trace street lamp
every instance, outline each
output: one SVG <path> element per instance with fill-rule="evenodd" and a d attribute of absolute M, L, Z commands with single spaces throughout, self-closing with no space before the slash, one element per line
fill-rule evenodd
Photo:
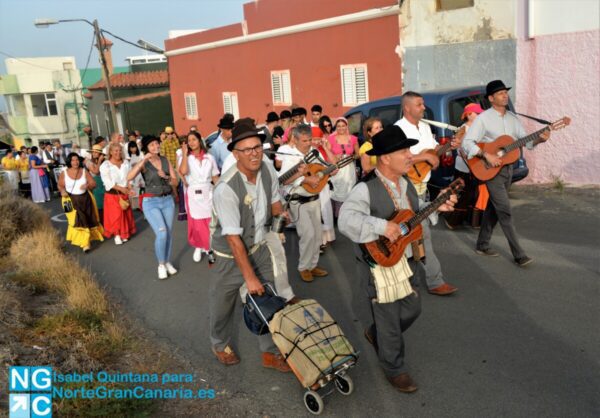
<path fill-rule="evenodd" d="M 90 25 L 94 28 L 94 32 L 96 39 L 96 45 L 98 49 L 102 67 L 102 72 L 106 87 L 112 122 L 113 124 L 113 129 L 116 131 L 118 127 L 116 112 L 115 108 L 107 63 L 105 59 L 101 32 L 98 23 L 96 19 L 92 22 L 86 19 L 55 19 L 44 18 L 40 19 L 35 19 L 34 24 L 37 28 L 47 28 L 51 25 L 66 22 L 84 22 Z"/>
<path fill-rule="evenodd" d="M 143 48 L 156 53 L 163 54 L 164 54 L 165 51 L 159 47 L 149 42 L 142 39 L 137 40 L 137 44 Z"/>

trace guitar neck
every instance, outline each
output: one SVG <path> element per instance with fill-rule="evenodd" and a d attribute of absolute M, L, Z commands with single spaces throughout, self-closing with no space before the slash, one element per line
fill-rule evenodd
<path fill-rule="evenodd" d="M 408 224 L 411 230 L 412 229 L 419 224 L 435 211 L 451 196 L 453 192 L 451 188 L 444 193 L 440 193 L 437 198 L 424 208 L 416 213 L 412 218 L 408 220 Z"/>
<path fill-rule="evenodd" d="M 436 152 L 437 156 L 439 157 L 444 154 L 450 149 L 452 143 L 448 142 L 447 143 L 439 147 L 437 151 Z"/>
<path fill-rule="evenodd" d="M 540 134 L 547 130 L 551 129 L 548 126 L 519 139 L 505 147 L 505 152 L 509 152 L 515 149 L 520 148 L 526 145 L 527 143 L 532 141 L 536 139 L 540 136 Z"/>
<path fill-rule="evenodd" d="M 296 174 L 299 168 L 302 164 L 305 164 L 304 160 L 303 160 L 298 163 L 289 169 L 289 170 L 279 177 L 279 183 L 282 185 L 288 180 Z"/>

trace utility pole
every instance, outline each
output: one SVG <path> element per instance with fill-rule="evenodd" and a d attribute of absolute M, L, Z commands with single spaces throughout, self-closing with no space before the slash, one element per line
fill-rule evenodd
<path fill-rule="evenodd" d="M 100 58 L 102 66 L 102 73 L 106 88 L 109 104 L 111 116 L 113 127 L 113 132 L 117 131 L 118 127 L 116 111 L 113 98 L 112 92 L 112 88 L 110 82 L 110 77 L 107 65 L 104 54 L 104 45 L 101 34 L 97 19 L 93 20 L 93 25 L 96 38 L 96 44 L 99 51 Z"/>

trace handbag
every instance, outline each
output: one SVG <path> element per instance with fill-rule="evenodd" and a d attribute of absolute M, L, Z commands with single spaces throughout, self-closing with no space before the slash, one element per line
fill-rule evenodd
<path fill-rule="evenodd" d="M 70 198 L 64 198 L 63 196 L 63 200 L 62 204 L 64 213 L 69 213 L 73 211 L 74 210 L 72 202 Z"/>
<path fill-rule="evenodd" d="M 119 204 L 122 210 L 124 211 L 128 209 L 130 207 L 130 203 L 128 199 L 123 199 L 123 198 L 119 196 Z"/>
<path fill-rule="evenodd" d="M 38 175 L 41 177 L 46 175 L 46 173 L 44 169 L 40 168 L 38 168 Z"/>
<path fill-rule="evenodd" d="M 249 330 L 256 335 L 263 335 L 269 333 L 269 323 L 275 314 L 286 306 L 286 300 L 278 296 L 270 284 L 264 284 L 265 292 L 261 295 L 252 295 L 248 293 L 246 303 L 244 304 L 243 313 L 244 321 Z"/>

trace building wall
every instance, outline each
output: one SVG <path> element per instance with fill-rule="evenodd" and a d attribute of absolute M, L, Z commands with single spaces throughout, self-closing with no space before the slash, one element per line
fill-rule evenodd
<path fill-rule="evenodd" d="M 436 0 L 406 0 L 401 9 L 401 30 L 404 90 L 426 91 L 455 88 L 484 84 L 495 78 L 503 79 L 508 85 L 514 85 L 516 60 L 515 25 L 516 4 L 514 0 L 474 0 L 474 6 L 446 11 L 437 11 Z"/>
<path fill-rule="evenodd" d="M 369 100 L 401 93 L 400 61 L 396 51 L 399 39 L 398 17 L 393 15 L 376 19 L 269 38 L 169 57 L 170 84 L 175 127 L 178 132 L 185 132 L 194 124 L 205 135 L 215 130 L 218 120 L 224 113 L 222 92 L 237 92 L 240 117 L 251 116 L 261 123 L 269 111 L 280 111 L 290 106 L 273 106 L 271 87 L 271 71 L 290 70 L 293 104 L 308 108 L 317 102 L 323 106 L 325 115 L 338 116 L 350 108 L 342 105 L 340 65 L 367 63 Z M 232 25 L 165 41 L 167 51 L 179 48 L 241 36 L 246 28 L 248 33 L 273 29 L 275 22 L 278 27 L 352 13 L 357 11 L 398 4 L 394 1 L 370 0 L 351 2 L 339 0 L 320 2 L 305 0 L 297 3 L 293 14 L 288 6 L 283 14 L 277 12 L 284 2 L 266 0 L 245 5 L 246 18 L 245 25 Z M 186 120 L 184 96 L 185 92 L 196 92 L 199 120 Z M 259 7 L 256 13 L 248 12 L 255 7 Z M 283 20 L 271 18 L 280 15 Z"/>
<path fill-rule="evenodd" d="M 163 131 L 166 126 L 173 126 L 173 115 L 171 109 L 171 96 L 163 96 L 137 102 L 129 103 L 124 103 L 118 106 L 122 111 L 124 126 L 126 129 L 133 130 L 138 129 L 144 134 L 149 134 L 158 135 Z M 188 131 L 182 131 L 178 134 L 183 134 Z"/>
<path fill-rule="evenodd" d="M 523 113 L 537 116 L 552 121 L 568 115 L 572 118 L 572 124 L 564 130 L 553 132 L 551 139 L 547 143 L 539 145 L 533 152 L 525 151 L 530 173 L 525 182 L 534 183 L 549 183 L 559 178 L 573 185 L 600 184 L 600 172 L 597 165 L 600 160 L 600 79 L 598 73 L 600 66 L 600 30 L 580 32 L 540 36 L 536 37 L 532 40 L 519 40 L 517 47 L 518 55 L 517 79 L 518 93 L 517 98 L 518 108 Z M 525 122 L 527 132 L 533 132 L 541 127 L 534 122 Z"/>
<path fill-rule="evenodd" d="M 516 78 L 515 72 L 516 64 L 516 41 L 512 39 L 498 40 L 413 47 L 405 48 L 403 69 L 404 73 L 404 91 L 410 90 L 423 92 L 432 90 L 458 88 L 477 85 L 484 85 L 494 79 L 502 79 L 508 86 L 515 86 Z"/>
<path fill-rule="evenodd" d="M 593 30 L 598 29 L 598 22 L 600 18 L 600 1 L 596 0 L 553 0 L 527 0 L 529 3 L 529 11 L 530 35 L 535 36 Z"/>
<path fill-rule="evenodd" d="M 88 124 L 88 116 L 83 107 L 83 98 L 80 91 L 81 81 L 80 74 L 76 67 L 75 59 L 71 57 L 47 57 L 45 58 L 35 58 L 9 59 L 5 60 L 7 70 L 9 74 L 14 75 L 18 88 L 18 93 L 14 95 L 23 105 L 18 116 L 12 115 L 9 119 L 10 123 L 22 139 L 30 136 L 33 144 L 37 144 L 41 141 L 57 139 L 64 143 L 78 143 L 87 139 L 86 135 L 82 132 L 82 128 Z M 31 101 L 31 94 L 55 93 L 58 114 L 38 117 L 33 116 L 33 109 Z M 65 70 L 65 65 L 71 68 Z"/>

